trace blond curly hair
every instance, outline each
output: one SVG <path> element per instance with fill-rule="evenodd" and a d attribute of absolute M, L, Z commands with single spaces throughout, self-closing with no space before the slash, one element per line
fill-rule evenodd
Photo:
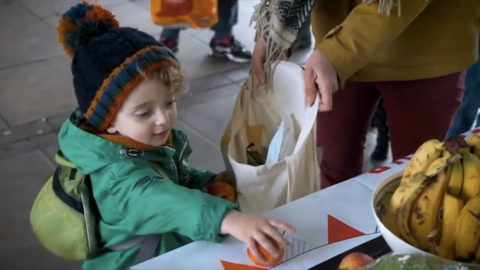
<path fill-rule="evenodd" d="M 165 86 L 165 87 L 173 92 L 173 94 L 183 94 L 187 92 L 189 87 L 187 77 L 184 71 L 180 67 L 179 65 L 166 65 L 160 69 L 152 72 L 146 75 L 145 72 L 141 72 L 145 78 L 145 80 L 157 80 L 162 82 Z"/>

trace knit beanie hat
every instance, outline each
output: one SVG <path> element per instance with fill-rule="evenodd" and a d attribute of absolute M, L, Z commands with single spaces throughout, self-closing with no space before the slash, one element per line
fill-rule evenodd
<path fill-rule="evenodd" d="M 125 100 L 136 86 L 144 80 L 145 76 L 170 65 L 179 66 L 173 54 L 162 44 L 149 35 L 136 29 L 125 27 L 120 27 L 113 14 L 97 5 L 92 5 L 84 2 L 74 6 L 63 15 L 59 22 L 58 28 L 59 40 L 68 56 L 73 57 L 71 66 L 75 94 L 78 102 L 79 108 L 83 113 L 86 121 L 96 129 L 102 131 L 108 129 Z"/>

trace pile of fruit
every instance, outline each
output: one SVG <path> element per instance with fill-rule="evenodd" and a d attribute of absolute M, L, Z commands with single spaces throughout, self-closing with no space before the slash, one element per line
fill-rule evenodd
<path fill-rule="evenodd" d="M 411 254 L 407 255 L 401 254 L 389 254 L 381 257 L 376 260 L 365 254 L 353 252 L 347 255 L 341 262 L 337 270 L 430 270 L 434 269 L 439 270 L 468 270 L 468 268 L 458 263 L 444 261 L 435 257 L 423 254 Z"/>
<path fill-rule="evenodd" d="M 431 140 L 424 143 L 416 152 L 410 161 L 403 175 L 400 185 L 394 193 L 381 218 L 385 226 L 398 237 L 417 248 L 449 260 L 472 263 L 480 263 L 480 135 L 475 135 L 466 140 L 460 136 L 441 142 L 437 140 Z"/>

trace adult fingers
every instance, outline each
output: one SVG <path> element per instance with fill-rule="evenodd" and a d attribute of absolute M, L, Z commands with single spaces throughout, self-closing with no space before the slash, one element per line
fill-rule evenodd
<path fill-rule="evenodd" d="M 317 87 L 315 79 L 315 74 L 312 68 L 307 65 L 305 68 L 304 74 L 305 86 L 306 87 L 305 94 L 305 101 L 307 106 L 312 106 L 314 103 L 317 96 Z"/>
<path fill-rule="evenodd" d="M 266 72 L 264 71 L 263 64 L 262 62 L 258 60 L 254 61 L 252 59 L 252 68 L 255 75 L 259 83 L 263 85 L 266 81 Z"/>
<path fill-rule="evenodd" d="M 266 80 L 266 74 L 264 68 L 264 64 L 266 60 L 266 47 L 264 43 L 260 40 L 258 40 L 255 45 L 254 51 L 252 55 L 251 68 L 256 76 L 259 83 L 261 84 L 265 84 Z"/>
<path fill-rule="evenodd" d="M 265 259 L 257 247 L 256 242 L 254 238 L 250 238 L 246 243 L 248 247 L 248 248 L 252 253 L 254 257 L 263 262 L 265 261 Z"/>
<path fill-rule="evenodd" d="M 323 84 L 320 88 L 320 97 L 319 111 L 323 112 L 332 110 L 333 105 L 333 101 L 332 94 L 335 90 L 335 86 L 330 84 Z"/>

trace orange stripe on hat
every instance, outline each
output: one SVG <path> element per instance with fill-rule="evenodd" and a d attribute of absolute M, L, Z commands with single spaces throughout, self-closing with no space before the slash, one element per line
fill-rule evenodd
<path fill-rule="evenodd" d="M 170 66 L 174 65 L 178 67 L 178 63 L 174 59 L 166 58 L 159 62 L 152 65 L 146 69 L 141 71 L 134 79 L 127 83 L 120 94 L 116 96 L 113 105 L 109 109 L 109 111 L 99 128 L 101 130 L 106 130 L 109 126 L 126 98 L 133 90 L 139 84 L 144 80 L 146 75 L 150 74 L 155 71 L 159 70 L 166 66 Z M 102 97 L 105 93 L 108 87 L 126 67 L 128 67 L 132 62 L 141 57 L 150 51 L 155 51 L 168 50 L 167 48 L 155 45 L 144 48 L 125 60 L 121 65 L 113 70 L 109 77 L 104 80 L 101 87 L 96 93 L 87 111 L 85 112 L 84 116 L 87 120 L 92 116 Z"/>

